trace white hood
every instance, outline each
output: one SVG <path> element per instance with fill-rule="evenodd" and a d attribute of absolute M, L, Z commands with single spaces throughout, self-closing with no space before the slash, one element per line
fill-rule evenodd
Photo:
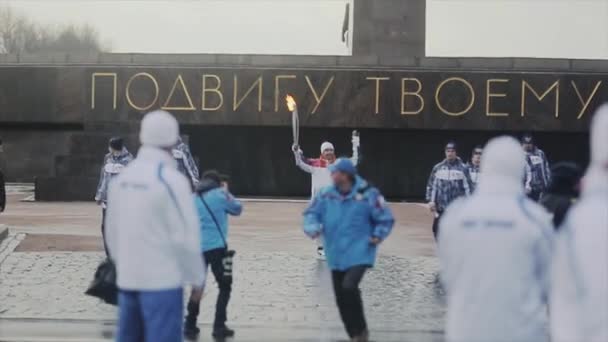
<path fill-rule="evenodd" d="M 525 155 L 520 145 L 514 138 L 506 136 L 502 136 L 490 140 L 484 149 L 484 153 L 481 162 L 481 171 L 478 191 L 485 193 L 519 193 L 523 192 L 522 180 L 524 176 L 525 162 Z"/>
<path fill-rule="evenodd" d="M 595 191 L 600 188 L 604 190 L 608 189 L 608 104 L 603 104 L 596 112 L 591 124 L 590 135 L 591 162 L 583 181 L 583 188 L 584 192 Z"/>

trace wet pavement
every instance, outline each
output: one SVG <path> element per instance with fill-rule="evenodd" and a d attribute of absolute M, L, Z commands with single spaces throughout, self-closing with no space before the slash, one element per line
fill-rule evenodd
<path fill-rule="evenodd" d="M 111 340 L 114 327 L 115 308 L 83 295 L 97 265 L 103 256 L 99 231 L 99 209 L 92 203 L 19 203 L 14 195 L 1 222 L 11 227 L 11 235 L 0 246 L 0 341 L 100 341 Z M 303 236 L 300 229 L 301 210 L 306 206 L 304 202 L 252 202 L 245 203 L 245 214 L 231 223 L 231 245 L 236 249 L 234 289 L 229 309 L 229 324 L 237 330 L 238 341 L 336 341 L 345 339 L 331 290 L 330 275 L 325 263 L 315 259 L 315 244 Z M 382 247 L 376 268 L 367 274 L 362 284 L 367 317 L 373 341 L 441 341 L 445 308 L 435 279 L 438 267 L 430 231 L 431 216 L 417 204 L 392 204 L 398 223 L 393 234 Z M 213 281 L 209 281 L 199 320 L 203 330 L 202 341 L 208 336 L 217 291 Z"/>

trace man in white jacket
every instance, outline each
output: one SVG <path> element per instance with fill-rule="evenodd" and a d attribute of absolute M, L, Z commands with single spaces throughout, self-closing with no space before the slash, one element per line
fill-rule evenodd
<path fill-rule="evenodd" d="M 583 190 L 579 201 L 569 212 L 556 240 L 555 253 L 552 272 L 551 311 L 551 329 L 552 341 L 557 342 L 583 341 L 588 342 L 608 342 L 608 105 L 603 105 L 597 112 L 592 122 L 591 131 L 591 162 L 583 181 Z"/>
<path fill-rule="evenodd" d="M 205 276 L 200 248 L 200 235 L 197 216 L 189 182 L 178 170 L 170 151 L 179 138 L 178 123 L 172 115 L 163 111 L 156 111 L 148 114 L 142 119 L 140 135 L 142 146 L 136 158 L 114 179 L 110 181 L 107 218 L 107 238 L 109 253 L 117 267 L 117 284 L 119 288 L 119 320 L 116 340 L 120 342 L 142 341 L 167 342 L 182 341 L 183 285 L 202 286 Z"/>
<path fill-rule="evenodd" d="M 515 139 L 508 137 L 498 137 L 489 142 L 484 151 L 478 188 L 472 196 L 458 199 L 449 206 L 440 224 L 438 245 L 441 268 L 441 278 L 447 294 L 446 342 L 534 342 L 545 341 L 546 305 L 551 252 L 551 237 L 552 231 L 550 218 L 543 208 L 525 196 L 522 182 L 525 160 L 523 151 Z"/>

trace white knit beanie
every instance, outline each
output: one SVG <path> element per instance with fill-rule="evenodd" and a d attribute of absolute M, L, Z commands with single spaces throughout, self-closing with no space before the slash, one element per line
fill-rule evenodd
<path fill-rule="evenodd" d="M 179 126 L 177 120 L 168 112 L 160 110 L 156 110 L 145 115 L 141 123 L 140 136 L 140 141 L 142 145 L 163 148 L 173 147 L 177 142 L 179 137 Z"/>
<path fill-rule="evenodd" d="M 330 149 L 334 150 L 334 147 L 332 143 L 325 141 L 327 142 L 323 142 L 321 146 L 321 152 L 322 154 L 325 150 Z"/>
<path fill-rule="evenodd" d="M 506 136 L 502 136 L 491 139 L 484 149 L 481 162 L 481 172 L 483 176 L 492 177 L 498 177 L 506 179 L 511 179 L 520 182 L 524 178 L 525 160 L 525 156 L 519 144 L 514 138 Z"/>

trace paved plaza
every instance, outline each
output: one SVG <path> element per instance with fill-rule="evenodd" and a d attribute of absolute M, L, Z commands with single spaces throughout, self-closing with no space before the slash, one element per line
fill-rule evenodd
<path fill-rule="evenodd" d="M 99 225 L 100 209 L 91 203 L 50 203 L 20 202 L 24 194 L 12 194 L 7 212 L 1 216 L 1 223 L 10 227 L 10 233 L 0 246 L 0 341 L 109 341 L 112 337 L 116 312 L 115 308 L 83 295 L 97 265 L 103 256 Z M 229 308 L 229 324 L 237 330 L 237 341 L 336 341 L 346 339 L 334 303 L 329 271 L 324 263 L 315 258 L 315 244 L 301 233 L 301 212 L 307 203 L 300 201 L 251 201 L 246 202 L 244 215 L 231 221 L 231 248 L 236 249 L 234 290 Z M 430 229 L 431 215 L 419 204 L 391 204 L 398 221 L 393 234 L 382 247 L 376 268 L 367 274 L 362 284 L 367 316 L 374 341 L 440 341 L 445 311 L 436 276 L 438 268 Z M 217 289 L 214 282 L 209 281 L 199 322 L 203 330 L 200 341 L 208 339 Z"/>

